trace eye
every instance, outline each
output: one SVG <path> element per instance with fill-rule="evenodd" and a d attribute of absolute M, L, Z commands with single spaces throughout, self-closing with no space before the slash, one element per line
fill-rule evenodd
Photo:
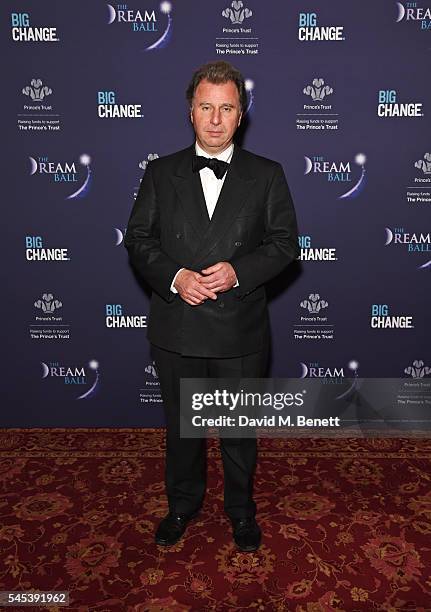
<path fill-rule="evenodd" d="M 225 106 L 227 107 L 223 107 L 223 111 L 225 112 L 229 112 L 233 109 L 231 107 Z"/>

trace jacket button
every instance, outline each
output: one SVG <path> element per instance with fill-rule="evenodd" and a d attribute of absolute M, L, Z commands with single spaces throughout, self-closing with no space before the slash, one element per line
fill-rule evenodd
<path fill-rule="evenodd" d="M 218 303 L 218 307 L 220 308 L 224 308 L 225 305 L 223 301 L 221 301 Z"/>
<path fill-rule="evenodd" d="M 240 241 L 236 241 L 235 244 L 236 247 L 238 247 L 242 246 L 242 242 Z"/>
<path fill-rule="evenodd" d="M 177 239 L 180 239 L 182 237 L 181 233 L 177 233 L 176 236 Z"/>

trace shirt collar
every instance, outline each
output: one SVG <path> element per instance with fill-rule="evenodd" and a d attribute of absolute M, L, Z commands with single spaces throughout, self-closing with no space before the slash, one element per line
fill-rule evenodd
<path fill-rule="evenodd" d="M 234 144 L 232 143 L 222 152 L 215 155 L 210 155 L 199 146 L 197 142 L 195 142 L 195 150 L 197 155 L 209 158 L 212 157 L 226 162 L 230 162 L 233 154 Z"/>

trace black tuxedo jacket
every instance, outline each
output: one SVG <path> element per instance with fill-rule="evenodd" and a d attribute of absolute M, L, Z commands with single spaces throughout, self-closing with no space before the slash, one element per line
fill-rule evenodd
<path fill-rule="evenodd" d="M 153 289 L 147 338 L 157 346 L 189 356 L 214 357 L 232 357 L 257 352 L 268 339 L 269 325 L 264 283 L 271 279 L 297 257 L 299 252 L 295 212 L 287 183 L 281 165 L 235 146 L 231 162 L 212 219 L 208 215 L 199 174 L 191 172 L 194 146 L 150 162 L 143 178 L 131 215 L 125 237 L 125 243 L 133 267 Z M 176 271 L 183 267 L 197 271 L 221 261 L 229 261 L 235 270 L 240 286 L 219 294 L 216 301 L 209 299 L 197 306 L 191 306 L 169 290 Z"/>

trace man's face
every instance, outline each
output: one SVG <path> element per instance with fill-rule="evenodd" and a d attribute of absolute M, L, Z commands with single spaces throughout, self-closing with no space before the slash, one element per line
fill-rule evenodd
<path fill-rule="evenodd" d="M 233 80 L 220 84 L 214 84 L 205 79 L 200 82 L 195 91 L 190 117 L 195 131 L 198 144 L 208 153 L 213 155 L 221 152 L 229 146 L 242 117 L 238 90 Z"/>

